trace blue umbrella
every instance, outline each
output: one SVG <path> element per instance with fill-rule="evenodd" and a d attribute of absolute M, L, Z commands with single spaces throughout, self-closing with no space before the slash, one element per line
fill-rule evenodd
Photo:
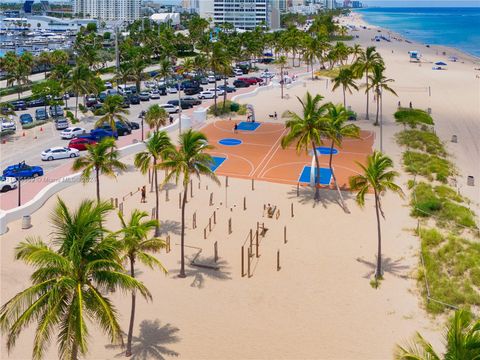
<path fill-rule="evenodd" d="M 440 62 L 436 62 L 435 65 L 442 66 L 447 66 L 447 64 L 443 62 L 439 61 Z"/>

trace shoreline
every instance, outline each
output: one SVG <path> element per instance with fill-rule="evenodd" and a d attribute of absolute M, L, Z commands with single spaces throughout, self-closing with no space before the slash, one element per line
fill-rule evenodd
<path fill-rule="evenodd" d="M 428 44 L 424 43 L 408 38 L 408 36 L 395 31 L 388 28 L 372 24 L 366 20 L 361 12 L 354 10 L 349 15 L 345 17 L 341 17 L 340 19 L 347 19 L 352 18 L 357 21 L 361 23 L 368 28 L 381 30 L 386 32 L 390 35 L 393 35 L 399 39 L 405 42 L 409 43 L 413 45 L 417 45 L 422 48 L 426 48 L 432 50 L 437 50 L 437 55 L 440 56 L 448 56 L 446 57 L 455 56 L 459 59 L 457 62 L 464 61 L 472 62 L 475 66 L 476 65 L 480 66 L 480 57 L 473 54 L 468 53 L 463 50 L 450 46 L 446 45 L 434 44 Z"/>

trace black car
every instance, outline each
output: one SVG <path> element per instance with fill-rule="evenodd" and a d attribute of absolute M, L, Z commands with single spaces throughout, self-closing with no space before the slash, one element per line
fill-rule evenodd
<path fill-rule="evenodd" d="M 18 100 L 20 101 L 15 101 L 11 102 L 11 104 L 14 110 L 17 111 L 21 110 L 25 110 L 27 109 L 27 105 L 24 101 Z"/>
<path fill-rule="evenodd" d="M 129 98 L 124 96 L 123 99 L 122 108 L 130 108 L 130 103 L 131 105 Z"/>
<path fill-rule="evenodd" d="M 235 80 L 233 83 L 233 85 L 237 88 L 242 88 L 249 87 L 250 85 L 250 84 L 244 81 L 240 80 Z"/>
<path fill-rule="evenodd" d="M 191 103 L 182 101 L 181 104 L 181 108 L 184 109 L 189 109 L 193 107 L 193 103 L 192 105 Z M 167 103 L 174 106 L 179 106 L 179 100 L 169 100 Z"/>
<path fill-rule="evenodd" d="M 101 92 L 98 97 L 98 99 L 102 104 L 108 96 L 108 93 L 104 92 Z"/>
<path fill-rule="evenodd" d="M 134 105 L 140 104 L 140 99 L 138 95 L 134 94 L 132 95 L 130 95 L 129 98 L 131 104 Z"/>
<path fill-rule="evenodd" d="M 126 125 L 130 127 L 130 129 L 135 130 L 140 129 L 140 124 L 136 122 L 133 122 L 126 120 L 124 121 Z"/>
<path fill-rule="evenodd" d="M 29 108 L 34 107 L 38 107 L 45 106 L 45 99 L 35 99 L 30 101 L 29 102 L 28 100 L 27 105 Z"/>
<path fill-rule="evenodd" d="M 158 90 L 160 95 L 163 96 L 167 95 L 167 87 L 165 86 L 158 86 L 157 89 Z"/>
<path fill-rule="evenodd" d="M 131 134 L 131 129 L 125 124 L 119 121 L 115 121 L 116 131 L 118 135 L 118 136 L 122 136 Z M 105 124 L 98 128 L 111 132 L 113 132 L 111 125 Z"/>
<path fill-rule="evenodd" d="M 227 93 L 231 93 L 236 91 L 236 88 L 234 87 L 222 85 L 219 85 L 218 88 L 219 89 L 226 91 Z"/>
<path fill-rule="evenodd" d="M 199 87 L 186 88 L 184 91 L 184 94 L 187 95 L 194 95 L 198 94 L 203 91 L 203 87 L 199 86 Z"/>
<path fill-rule="evenodd" d="M 97 98 L 93 96 L 88 96 L 85 102 L 86 107 L 89 108 L 93 107 L 98 103 Z"/>
<path fill-rule="evenodd" d="M 188 97 L 182 97 L 181 99 L 182 103 L 185 102 L 193 105 L 194 106 L 199 105 L 203 102 L 200 99 L 192 97 Z"/>
<path fill-rule="evenodd" d="M 64 112 L 61 106 L 57 105 L 53 105 L 49 107 L 50 116 L 54 118 L 57 117 L 62 117 L 64 116 Z"/>

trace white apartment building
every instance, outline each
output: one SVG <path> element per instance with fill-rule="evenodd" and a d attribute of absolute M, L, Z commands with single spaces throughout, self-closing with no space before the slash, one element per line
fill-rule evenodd
<path fill-rule="evenodd" d="M 248 30 L 264 24 L 272 28 L 277 28 L 277 21 L 273 21 L 274 23 L 272 27 L 272 10 L 274 6 L 274 2 L 278 4 L 278 0 L 213 0 L 213 20 L 216 26 L 217 25 L 227 22 L 233 24 L 235 28 L 240 29 Z M 277 7 L 273 14 L 277 15 L 279 11 Z"/>
<path fill-rule="evenodd" d="M 89 17 L 90 18 L 104 20 L 122 20 L 131 22 L 140 18 L 141 0 L 74 0 L 74 4 L 73 8 L 75 13 L 85 18 Z"/>

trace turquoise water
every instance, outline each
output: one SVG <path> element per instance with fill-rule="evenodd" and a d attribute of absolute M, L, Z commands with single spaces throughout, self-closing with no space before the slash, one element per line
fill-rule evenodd
<path fill-rule="evenodd" d="M 365 21 L 373 25 L 383 27 L 398 33 L 411 40 L 426 44 L 450 46 L 475 56 L 480 57 L 480 8 L 425 8 L 370 8 L 359 10 L 358 11 L 363 17 Z"/>

